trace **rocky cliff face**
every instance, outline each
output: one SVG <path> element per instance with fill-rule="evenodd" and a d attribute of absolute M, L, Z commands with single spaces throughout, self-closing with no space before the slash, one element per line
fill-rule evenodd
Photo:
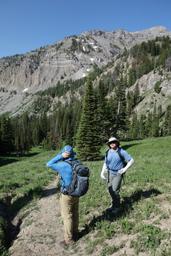
<path fill-rule="evenodd" d="M 62 41 L 58 42 L 53 45 L 41 48 L 25 54 L 2 58 L 0 60 L 0 113 L 7 112 L 7 111 L 12 112 L 19 111 L 20 107 L 31 102 L 34 95 L 37 91 L 43 90 L 56 85 L 58 81 L 65 81 L 69 79 L 75 80 L 84 77 L 92 70 L 94 65 L 100 67 L 104 66 L 114 59 L 124 48 L 128 49 L 134 45 L 145 41 L 153 39 L 157 36 L 171 36 L 171 32 L 167 31 L 164 27 L 155 27 L 144 31 L 134 32 L 129 32 L 121 30 L 112 32 L 96 31 L 85 32 L 78 36 L 71 36 L 66 38 Z"/>
<path fill-rule="evenodd" d="M 129 90 L 131 92 L 135 91 L 135 87 L 138 87 L 140 94 L 142 100 L 139 103 L 135 108 L 135 110 L 138 115 L 142 115 L 142 114 L 146 115 L 154 109 L 155 105 L 157 110 L 160 105 L 162 108 L 162 113 L 166 111 L 167 106 L 171 104 L 171 72 L 167 71 L 163 71 L 163 73 L 161 76 L 160 72 L 155 72 L 153 71 L 149 73 L 145 75 L 144 75 L 139 79 L 136 82 Z M 158 91 L 156 88 L 157 83 L 158 85 Z"/>

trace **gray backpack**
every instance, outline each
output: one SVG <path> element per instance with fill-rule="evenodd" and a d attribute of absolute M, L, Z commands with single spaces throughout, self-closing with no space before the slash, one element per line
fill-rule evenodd
<path fill-rule="evenodd" d="M 72 169 L 72 181 L 70 185 L 65 189 L 65 194 L 73 196 L 78 197 L 85 195 L 87 193 L 89 186 L 89 177 L 90 173 L 89 168 L 83 165 L 81 161 L 77 160 L 70 161 L 68 160 L 64 162 L 66 162 L 71 165 Z"/>

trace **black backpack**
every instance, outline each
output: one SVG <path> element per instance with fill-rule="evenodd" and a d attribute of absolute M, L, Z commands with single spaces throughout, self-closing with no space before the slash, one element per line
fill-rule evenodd
<path fill-rule="evenodd" d="M 90 173 L 89 168 L 83 165 L 81 161 L 77 160 L 70 161 L 68 160 L 64 162 L 66 162 L 70 164 L 72 168 L 72 181 L 70 185 L 66 188 L 65 189 L 65 194 L 78 197 L 85 195 L 87 193 L 89 186 L 89 177 Z"/>

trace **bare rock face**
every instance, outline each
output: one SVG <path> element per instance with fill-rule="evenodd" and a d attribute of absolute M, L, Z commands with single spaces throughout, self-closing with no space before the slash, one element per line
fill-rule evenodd
<path fill-rule="evenodd" d="M 85 32 L 78 36 L 71 36 L 50 46 L 40 48 L 23 55 L 17 55 L 0 59 L 0 113 L 7 112 L 7 111 L 12 112 L 18 111 L 21 105 L 26 103 L 32 100 L 32 98 L 37 91 L 43 90 L 56 85 L 59 80 L 61 82 L 69 79 L 76 80 L 86 76 L 92 70 L 94 65 L 101 67 L 107 64 L 112 60 L 125 48 L 129 48 L 138 43 L 152 39 L 153 39 L 157 36 L 171 36 L 171 32 L 169 32 L 163 27 L 155 27 L 150 29 L 138 32 L 128 32 L 123 30 L 119 30 L 112 32 L 96 31 Z"/>
<path fill-rule="evenodd" d="M 168 105 L 170 105 L 171 91 L 171 72 L 163 70 L 162 74 L 161 76 L 160 72 L 156 72 L 154 73 L 153 71 L 145 75 L 144 75 L 139 79 L 136 82 L 129 90 L 131 92 L 135 91 L 135 87 L 139 86 L 138 87 L 140 94 L 140 95 L 142 99 L 135 109 L 138 115 L 142 115 L 143 114 L 145 115 L 150 112 L 154 109 L 154 106 L 156 106 L 156 110 L 160 105 L 162 108 L 162 112 L 166 112 L 165 111 Z"/>

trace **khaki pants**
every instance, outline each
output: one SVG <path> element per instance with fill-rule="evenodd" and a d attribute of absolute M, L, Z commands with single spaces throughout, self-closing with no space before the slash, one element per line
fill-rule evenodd
<path fill-rule="evenodd" d="M 77 235 L 78 234 L 79 216 L 79 199 L 80 198 L 67 195 L 61 194 L 60 200 L 61 210 L 61 215 L 63 220 L 64 228 L 64 238 L 66 242 L 67 242 L 74 239 Z"/>

